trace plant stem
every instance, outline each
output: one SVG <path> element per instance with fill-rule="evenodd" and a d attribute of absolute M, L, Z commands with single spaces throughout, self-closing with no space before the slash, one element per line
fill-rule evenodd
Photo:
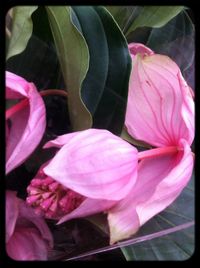
<path fill-rule="evenodd" d="M 144 151 L 138 153 L 138 160 L 148 159 L 153 158 L 160 156 L 168 155 L 170 154 L 174 154 L 181 150 L 181 149 L 176 146 L 171 146 L 169 147 L 164 147 L 152 149 Z"/>
<path fill-rule="evenodd" d="M 28 98 L 21 100 L 20 102 L 14 105 L 10 108 L 6 110 L 6 120 L 7 120 L 11 117 L 16 113 L 18 112 L 27 106 L 29 102 Z M 39 93 L 41 96 L 58 95 L 66 97 L 68 96 L 66 91 L 62 90 L 52 89 L 47 89 L 49 90 L 44 90 L 39 92 Z"/>
<path fill-rule="evenodd" d="M 6 120 L 7 120 L 11 117 L 16 113 L 21 110 L 28 105 L 29 101 L 28 103 L 28 99 L 24 99 L 18 103 L 14 105 L 10 108 L 6 110 Z"/>
<path fill-rule="evenodd" d="M 64 90 L 50 89 L 46 90 L 44 90 L 39 92 L 41 96 L 57 95 L 63 96 L 65 97 L 68 97 L 68 95 L 66 91 Z"/>

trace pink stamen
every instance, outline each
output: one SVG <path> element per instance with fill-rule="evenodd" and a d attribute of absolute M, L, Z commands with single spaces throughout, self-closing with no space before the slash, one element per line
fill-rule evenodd
<path fill-rule="evenodd" d="M 52 191 L 54 191 L 58 189 L 59 185 L 57 182 L 55 182 L 49 185 L 49 189 Z"/>
<path fill-rule="evenodd" d="M 58 205 L 57 201 L 54 201 L 50 207 L 49 210 L 53 212 L 55 212 L 58 206 Z"/>
<path fill-rule="evenodd" d="M 31 181 L 31 185 L 37 187 L 41 185 L 42 183 L 40 179 L 34 179 Z"/>
<path fill-rule="evenodd" d="M 34 204 L 38 199 L 39 197 L 40 199 L 40 195 L 39 194 L 37 195 L 33 195 L 26 198 L 26 202 L 30 205 Z"/>
<path fill-rule="evenodd" d="M 38 188 L 32 187 L 30 184 L 27 189 L 28 193 L 31 195 L 35 195 L 40 193 L 40 190 Z"/>
<path fill-rule="evenodd" d="M 49 198 L 53 193 L 50 192 L 46 192 L 42 194 L 42 198 L 45 199 Z"/>
<path fill-rule="evenodd" d="M 51 178 L 46 176 L 42 170 L 42 169 L 36 174 L 36 178 L 32 180 L 30 184 L 27 188 L 28 194 L 29 195 L 26 200 L 28 204 L 35 208 L 35 209 L 40 216 L 41 214 L 47 218 L 54 219 L 58 219 L 77 208 L 81 204 L 85 198 L 79 194 L 71 190 L 64 187 L 60 184 Z"/>
<path fill-rule="evenodd" d="M 65 207 L 69 198 L 68 195 L 66 195 L 59 201 L 59 205 L 63 208 Z"/>
<path fill-rule="evenodd" d="M 52 198 L 49 198 L 41 202 L 40 205 L 46 212 L 52 204 L 53 202 L 54 197 L 50 197 Z"/>

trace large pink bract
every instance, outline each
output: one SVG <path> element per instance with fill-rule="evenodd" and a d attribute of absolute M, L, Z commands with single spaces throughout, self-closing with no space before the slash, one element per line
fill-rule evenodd
<path fill-rule="evenodd" d="M 171 204 L 179 195 L 190 179 L 192 173 L 194 161 L 190 146 L 194 138 L 194 102 L 192 97 L 191 90 L 184 79 L 178 66 L 167 56 L 156 54 L 153 51 L 141 44 L 133 43 L 129 45 L 133 65 L 130 79 L 127 109 L 126 115 L 125 124 L 130 135 L 134 138 L 145 142 L 156 147 L 166 147 L 173 146 L 177 147 L 178 152 L 174 154 L 139 161 L 137 182 L 128 195 L 109 211 L 108 216 L 108 220 L 111 232 L 111 243 L 128 237 L 133 234 L 148 220 Z"/>

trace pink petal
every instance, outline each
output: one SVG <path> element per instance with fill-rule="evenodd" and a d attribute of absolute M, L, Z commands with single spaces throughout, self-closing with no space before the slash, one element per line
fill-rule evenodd
<path fill-rule="evenodd" d="M 179 82 L 182 89 L 182 95 L 184 103 L 184 104 L 182 107 L 182 116 L 184 120 L 184 122 L 187 128 L 184 133 L 184 128 L 181 128 L 180 130 L 181 134 L 181 137 L 186 136 L 186 139 L 190 145 L 192 144 L 194 137 L 194 123 L 195 125 L 194 118 L 194 112 L 195 114 L 194 107 L 194 100 L 193 102 L 194 94 L 193 96 L 194 93 L 192 89 L 188 86 L 181 73 L 180 71 L 178 75 L 179 79 Z"/>
<path fill-rule="evenodd" d="M 20 99 L 26 97 L 28 97 L 29 83 L 23 78 L 13 73 L 6 71 L 6 78 L 5 76 L 6 82 L 6 99 Z"/>
<path fill-rule="evenodd" d="M 41 97 L 33 83 L 28 83 L 27 81 L 20 77 L 6 71 L 6 93 L 8 98 L 22 98 L 26 97 L 29 101 L 29 105 L 22 110 L 16 113 L 10 118 L 11 122 L 11 127 L 9 131 L 9 135 L 6 141 L 6 173 L 8 173 L 21 164 L 26 160 L 28 156 L 32 153 L 39 143 L 42 137 L 45 130 L 46 124 L 46 119 L 45 108 L 44 103 Z"/>
<path fill-rule="evenodd" d="M 49 244 L 49 247 L 53 247 L 53 238 L 51 233 L 43 217 L 39 216 L 35 214 L 34 209 L 28 206 L 25 201 L 21 200 L 18 201 L 20 201 L 19 210 L 19 216 L 17 224 L 18 226 L 27 227 L 32 227 L 34 223 L 34 225 L 36 230 L 38 230 L 42 239 L 47 243 Z"/>
<path fill-rule="evenodd" d="M 103 212 L 109 209 L 115 204 L 116 204 L 116 201 L 102 200 L 93 199 L 89 198 L 86 198 L 81 204 L 81 205 L 70 213 L 65 216 L 64 216 L 59 220 L 58 224 L 60 224 L 67 221 L 71 219 L 84 217 L 95 214 L 101 212 Z"/>
<path fill-rule="evenodd" d="M 129 195 L 110 210 L 108 214 L 108 220 L 110 228 L 110 240 L 111 244 L 123 239 L 127 238 L 136 233 L 140 226 L 142 225 L 155 215 L 162 211 L 176 199 L 188 182 L 191 176 L 194 162 L 190 147 L 185 140 L 181 140 L 180 145 L 183 147 L 184 151 L 180 151 L 176 156 L 164 156 L 157 158 L 140 161 L 138 175 L 138 179 L 135 185 Z"/>
<path fill-rule="evenodd" d="M 106 130 L 89 129 L 81 132 L 74 133 L 74 137 L 69 140 L 57 153 L 48 165 L 44 169 L 45 174 L 46 174 L 54 179 L 64 186 L 71 189 L 84 196 L 92 198 L 114 200 L 119 200 L 125 197 L 135 183 L 137 175 L 137 150 L 132 146 L 118 137 Z"/>
<path fill-rule="evenodd" d="M 154 53 L 151 49 L 140 43 L 130 43 L 128 46 L 132 59 L 134 59 L 137 54 L 140 53 L 144 55 L 153 55 Z"/>
<path fill-rule="evenodd" d="M 47 142 L 47 143 L 42 147 L 46 149 L 47 148 L 55 147 L 60 148 L 69 142 L 70 142 L 71 139 L 76 137 L 78 133 L 81 133 L 81 131 L 76 131 L 78 132 L 74 132 L 67 134 L 66 134 L 59 136 L 55 139 Z M 85 133 L 86 135 L 88 134 L 86 133 Z"/>
<path fill-rule="evenodd" d="M 9 240 L 12 235 L 14 231 L 15 227 L 19 212 L 19 200 L 16 196 L 16 192 L 7 190 L 6 193 L 6 242 Z"/>
<path fill-rule="evenodd" d="M 47 249 L 46 245 L 44 241 L 37 230 L 33 228 L 18 228 L 12 237 L 9 241 L 6 246 L 6 250 L 9 257 L 15 260 L 47 260 Z"/>
<path fill-rule="evenodd" d="M 189 87 L 183 79 L 180 79 L 180 68 L 169 57 L 156 54 L 147 56 L 139 54 L 133 59 L 133 66 L 130 81 L 128 100 L 125 124 L 130 135 L 139 140 L 142 140 L 152 145 L 159 147 L 174 145 L 178 143 L 181 138 L 186 139 L 190 145 L 193 138 L 193 133 L 194 124 L 193 120 L 194 116 L 194 103 L 191 94 L 189 94 Z M 189 126 L 193 127 L 191 130 Z"/>

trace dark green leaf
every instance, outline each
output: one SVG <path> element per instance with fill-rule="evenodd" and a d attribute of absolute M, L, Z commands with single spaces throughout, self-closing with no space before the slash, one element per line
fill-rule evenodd
<path fill-rule="evenodd" d="M 8 59 L 6 63 L 6 69 L 23 77 L 28 81 L 33 82 L 39 90 L 42 90 L 52 88 L 64 88 L 64 83 L 59 81 L 60 72 L 59 63 L 57 57 L 56 52 L 53 46 L 48 44 L 41 39 L 39 39 L 36 35 L 32 35 L 27 45 L 25 50 L 23 52 Z"/>
<path fill-rule="evenodd" d="M 131 25 L 135 19 L 139 14 L 143 8 L 142 6 L 106 6 L 106 8 L 112 15 L 116 21 L 123 32 L 124 33 L 126 33 L 127 30 Z"/>
<path fill-rule="evenodd" d="M 125 35 L 127 36 L 138 28 L 143 27 L 161 27 L 163 26 L 167 23 L 173 18 L 181 12 L 184 8 L 183 6 L 106 6 L 106 8 L 112 15 L 122 30 Z"/>
<path fill-rule="evenodd" d="M 71 122 L 74 130 L 80 130 L 88 128 L 92 126 L 92 120 L 91 116 L 89 112 L 82 101 L 80 95 L 81 86 L 84 79 L 88 70 L 89 64 L 89 54 L 86 42 L 82 35 L 75 25 L 73 24 L 71 16 L 71 8 L 64 6 L 48 6 L 46 8 L 50 24 L 56 47 L 65 83 L 68 94 L 68 106 Z"/>
<path fill-rule="evenodd" d="M 131 69 L 131 61 L 126 40 L 116 23 L 108 11 L 102 7 L 89 7 L 77 6 L 79 7 L 72 7 L 76 15 L 76 20 L 80 24 L 76 26 L 80 28 L 89 48 L 90 56 L 90 66 L 85 80 L 84 80 L 81 92 L 82 99 L 89 110 L 93 117 L 93 127 L 98 128 L 106 128 L 116 134 L 120 134 L 123 126 L 126 106 L 126 102 L 128 87 L 129 77 Z"/>
<path fill-rule="evenodd" d="M 25 6 L 19 7 L 21 6 L 17 6 L 13 8 L 13 18 L 11 36 L 9 40 L 8 49 L 6 59 L 8 59 L 11 57 L 20 53 L 25 49 L 28 42 L 32 34 L 32 32 L 33 26 L 31 16 L 33 12 L 37 9 L 37 6 Z"/>
<path fill-rule="evenodd" d="M 194 56 L 195 52 L 194 45 L 194 39 L 195 31 L 194 26 L 186 11 L 184 11 L 177 16 L 165 25 L 164 27 L 156 29 L 152 29 L 147 41 L 146 44 L 148 46 L 152 49 L 157 53 L 164 54 L 169 56 L 178 64 L 182 71 L 184 77 L 191 87 L 194 89 Z"/>
<path fill-rule="evenodd" d="M 135 30 L 136 28 L 141 27 L 161 27 L 163 26 L 173 18 L 179 14 L 184 8 L 183 6 L 144 6 L 140 13 L 139 14 L 133 22 L 129 28 L 126 33 L 126 36 Z"/>
<path fill-rule="evenodd" d="M 85 7 L 78 6 L 73 8 L 74 14 L 74 23 L 79 27 L 87 43 L 90 55 L 90 59 L 89 68 L 87 75 L 83 82 L 81 92 L 81 96 L 83 101 L 86 105 L 91 114 L 94 115 L 94 111 L 95 112 L 102 95 L 105 86 L 108 70 L 109 58 L 107 40 L 102 22 L 94 8 L 89 6 Z"/>

